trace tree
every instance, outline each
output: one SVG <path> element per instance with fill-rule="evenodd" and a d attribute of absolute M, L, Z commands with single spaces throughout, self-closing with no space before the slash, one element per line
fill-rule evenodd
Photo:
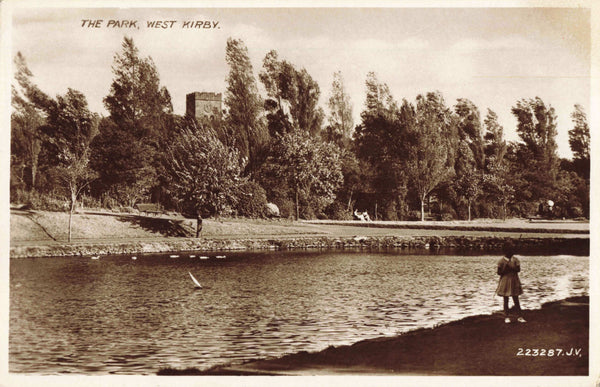
<path fill-rule="evenodd" d="M 484 142 L 484 151 L 487 163 L 492 160 L 499 161 L 503 160 L 507 150 L 507 145 L 505 139 L 504 140 L 503 128 L 498 122 L 498 117 L 496 113 L 489 108 L 484 123 L 485 127 Z"/>
<path fill-rule="evenodd" d="M 47 139 L 46 145 L 49 149 L 49 154 L 55 162 L 57 172 L 59 177 L 68 191 L 70 202 L 70 207 L 68 229 L 68 241 L 71 242 L 72 226 L 72 219 L 78 198 L 82 192 L 97 175 L 89 166 L 90 154 L 90 145 L 92 138 L 97 134 L 98 118 L 89 111 L 85 96 L 78 91 L 69 88 L 67 93 L 63 96 L 58 95 L 48 108 L 48 124 L 43 128 Z"/>
<path fill-rule="evenodd" d="M 459 138 L 467 144 L 473 156 L 473 161 L 477 169 L 482 170 L 484 166 L 485 157 L 483 136 L 479 110 L 472 101 L 460 98 L 455 106 L 455 111 L 458 117 L 458 130 Z"/>
<path fill-rule="evenodd" d="M 365 108 L 361 113 L 361 124 L 357 126 L 354 135 L 357 156 L 363 163 L 363 171 L 373 171 L 374 175 L 364 180 L 364 183 L 370 182 L 374 191 L 376 204 L 382 204 L 382 209 L 386 218 L 393 219 L 403 215 L 406 206 L 407 180 L 403 163 L 406 155 L 406 135 L 408 131 L 408 126 L 414 124 L 414 107 L 404 100 L 400 109 L 394 100 L 386 84 L 379 82 L 375 73 L 369 72 L 366 79 L 366 99 Z"/>
<path fill-rule="evenodd" d="M 353 214 L 355 197 L 353 197 L 356 191 L 360 189 L 364 190 L 370 185 L 368 180 L 370 176 L 369 172 L 365 171 L 363 167 L 357 158 L 354 152 L 350 150 L 342 150 L 340 158 L 341 160 L 341 168 L 343 176 L 343 183 L 336 195 L 336 199 L 344 202 L 345 206 L 343 207 L 348 215 Z"/>
<path fill-rule="evenodd" d="M 566 164 L 564 173 L 559 176 L 560 180 L 558 185 L 562 193 L 563 202 L 571 211 L 571 216 L 589 216 L 590 186 L 590 133 L 586 115 L 583 109 L 580 105 L 575 105 L 575 108 L 571 115 L 574 126 L 569 132 L 569 142 L 573 155 L 573 161 L 563 160 Z M 581 208 L 580 214 L 573 213 L 575 208 Z"/>
<path fill-rule="evenodd" d="M 313 138 L 307 133 L 295 131 L 278 138 L 274 146 L 272 153 L 265 166 L 267 170 L 265 175 L 269 175 L 286 184 L 295 203 L 295 216 L 298 220 L 300 216 L 300 200 L 306 202 L 311 201 L 315 210 L 321 211 L 335 199 L 335 193 L 341 184 L 343 179 L 341 168 L 340 151 L 334 144 L 322 142 Z"/>
<path fill-rule="evenodd" d="M 90 165 L 99 174 L 98 185 L 98 190 L 105 190 L 126 206 L 133 207 L 136 203 L 150 196 L 150 190 L 155 181 L 156 173 L 153 163 L 154 152 L 152 147 L 141 138 L 137 138 L 131 131 L 121 130 L 109 117 L 100 120 L 99 129 L 99 135 L 95 137 L 91 144 L 92 150 Z"/>
<path fill-rule="evenodd" d="M 330 113 L 328 117 L 329 124 L 326 128 L 325 133 L 325 139 L 329 141 L 334 142 L 341 147 L 346 147 L 350 140 L 354 126 L 352 114 L 352 106 L 350 98 L 345 89 L 341 72 L 334 73 L 331 94 L 328 103 Z"/>
<path fill-rule="evenodd" d="M 589 180 L 583 178 L 575 172 L 565 168 L 560 171 L 557 178 L 558 182 L 554 198 L 554 208 L 551 214 L 556 217 L 589 217 Z"/>
<path fill-rule="evenodd" d="M 156 162 L 159 158 L 161 138 L 169 135 L 168 131 L 171 120 L 172 108 L 170 96 L 166 88 L 160 86 L 159 74 L 151 58 L 140 58 L 139 52 L 132 39 L 125 37 L 122 46 L 122 52 L 115 55 L 112 69 L 114 77 L 109 94 L 103 99 L 109 114 L 110 123 L 102 126 L 100 133 L 93 145 L 95 156 L 91 164 L 100 174 L 103 186 L 118 194 L 122 201 L 127 199 L 133 192 L 146 197 L 157 183 Z"/>
<path fill-rule="evenodd" d="M 471 210 L 472 206 L 476 201 L 479 196 L 482 192 L 481 187 L 482 176 L 480 172 L 475 169 L 468 169 L 461 175 L 457 181 L 458 192 L 464 197 L 467 202 L 468 214 L 468 220 L 471 221 Z"/>
<path fill-rule="evenodd" d="M 398 128 L 395 121 L 398 114 L 398 107 L 391 94 L 387 85 L 379 82 L 375 73 L 371 72 L 367 75 L 366 83 L 366 99 L 365 108 L 361 113 L 361 124 L 357 127 L 354 135 L 358 156 L 363 159 L 378 164 L 385 163 L 392 154 L 388 147 L 400 139 L 396 132 Z"/>
<path fill-rule="evenodd" d="M 298 128 L 305 130 L 309 133 L 314 136 L 320 133 L 324 116 L 323 110 L 318 104 L 320 93 L 320 89 L 318 84 L 303 67 L 300 71 L 296 71 L 296 75 L 295 80 L 298 92 L 296 98 L 291 101 L 291 107 L 290 112 L 295 121 Z"/>
<path fill-rule="evenodd" d="M 511 172 L 509 168 L 505 163 L 494 161 L 489 164 L 488 168 L 488 172 L 483 175 L 483 183 L 486 192 L 495 202 L 499 202 L 501 204 L 503 220 L 506 220 L 508 209 L 508 205 L 514 198 L 515 194 L 515 190 L 513 186 L 510 182 L 511 176 Z"/>
<path fill-rule="evenodd" d="M 508 210 L 508 205 L 514 198 L 515 191 L 513 186 L 510 182 L 511 178 L 511 173 L 508 161 L 505 158 L 508 148 L 507 144 L 504 138 L 503 128 L 498 122 L 497 114 L 493 111 L 489 109 L 484 121 L 485 129 L 484 140 L 485 168 L 482 182 L 487 196 L 488 203 L 501 203 L 502 216 L 505 221 Z"/>
<path fill-rule="evenodd" d="M 265 108 L 267 112 L 267 116 L 269 132 L 273 138 L 276 135 L 282 135 L 294 130 L 292 119 L 290 116 L 290 104 L 288 100 L 293 99 L 296 93 L 294 80 L 295 76 L 295 69 L 291 64 L 285 61 L 278 61 L 278 55 L 276 51 L 272 49 L 265 57 L 263 61 L 263 71 L 258 75 L 266 90 L 268 98 L 265 101 Z"/>
<path fill-rule="evenodd" d="M 11 113 L 11 187 L 27 187 L 31 190 L 35 188 L 42 142 L 38 130 L 44 123 L 44 118 L 31 108 L 27 107 Z"/>
<path fill-rule="evenodd" d="M 169 93 L 165 88 L 160 86 L 160 80 L 158 72 L 152 58 L 140 58 L 138 49 L 131 38 L 125 37 L 122 46 L 122 52 L 115 55 L 112 69 L 115 77 L 111 85 L 109 95 L 104 98 L 104 103 L 110 114 L 110 117 L 117 126 L 130 131 L 137 137 L 145 136 L 153 140 L 160 136 L 162 131 L 161 122 L 165 114 L 172 114 L 172 106 Z"/>
<path fill-rule="evenodd" d="M 248 172 L 256 171 L 260 164 L 266 156 L 266 148 L 269 141 L 269 133 L 262 117 L 263 107 L 263 101 L 259 94 L 251 63 L 248 55 L 248 51 L 243 41 L 229 38 L 227 42 L 226 53 L 226 60 L 231 69 L 227 78 L 227 89 L 224 102 L 228 109 L 226 123 L 232 131 L 235 145 L 240 151 L 242 156 L 248 159 Z"/>
<path fill-rule="evenodd" d="M 424 221 L 424 204 L 430 193 L 453 174 L 451 140 L 453 133 L 451 113 L 445 104 L 443 98 L 439 92 L 431 92 L 424 95 L 419 95 L 417 99 L 415 120 L 414 125 L 409 125 L 407 159 L 405 163 L 406 171 L 421 203 L 421 220 Z"/>
<path fill-rule="evenodd" d="M 20 183 L 32 189 L 36 187 L 40 153 L 42 149 L 41 129 L 45 122 L 46 114 L 43 108 L 48 105 L 49 98 L 32 81 L 33 75 L 26 63 L 24 56 L 19 51 L 14 59 L 16 84 L 11 85 L 12 102 L 11 129 L 11 154 L 12 184 Z M 24 177 L 27 171 L 28 178 Z"/>
<path fill-rule="evenodd" d="M 243 181 L 240 177 L 244 166 L 241 162 L 241 158 L 238 150 L 225 146 L 218 138 L 213 129 L 199 127 L 193 119 L 187 117 L 179 120 L 177 124 L 178 128 L 166 150 L 162 158 L 169 181 L 169 192 L 180 204 L 182 208 L 190 212 L 200 211 L 219 216 L 227 212 L 228 208 L 233 208 L 237 200 L 236 194 L 239 184 Z"/>
<path fill-rule="evenodd" d="M 456 115 L 458 120 L 457 124 L 458 134 L 458 153 L 455 159 L 454 168 L 456 175 L 454 187 L 459 195 L 467 202 L 468 216 L 468 220 L 471 220 L 471 209 L 481 192 L 481 177 L 484 167 L 485 161 L 484 144 L 479 110 L 472 101 L 465 99 L 458 99 L 455 109 Z"/>
<path fill-rule="evenodd" d="M 305 131 L 316 136 L 320 131 L 324 115 L 323 111 L 318 105 L 320 90 L 318 85 L 305 69 L 298 70 L 291 64 L 284 60 L 279 61 L 277 52 L 273 49 L 265 57 L 263 61 L 263 70 L 258 76 L 265 87 L 268 97 L 264 104 L 268 112 L 267 117 L 269 124 L 269 131 L 272 137 L 277 134 L 281 135 L 293 130 Z"/>
<path fill-rule="evenodd" d="M 533 99 L 523 99 L 518 101 L 511 111 L 518 121 L 517 130 L 521 141 L 518 145 L 517 151 L 518 165 L 528 186 L 525 190 L 519 190 L 519 194 L 526 191 L 530 193 L 529 197 L 521 196 L 521 200 L 530 201 L 536 201 L 550 199 L 556 189 L 556 181 L 560 163 L 557 152 L 556 134 L 556 115 L 554 109 L 550 106 L 546 106 L 540 97 Z"/>
<path fill-rule="evenodd" d="M 586 115 L 581 105 L 576 104 L 575 109 L 571 115 L 574 126 L 568 133 L 569 135 L 569 142 L 571 150 L 573 153 L 575 166 L 578 173 L 584 178 L 589 179 L 590 173 L 590 133 Z"/>

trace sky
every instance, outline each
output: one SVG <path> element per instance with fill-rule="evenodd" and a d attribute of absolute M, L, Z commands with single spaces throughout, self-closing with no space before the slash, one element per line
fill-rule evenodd
<path fill-rule="evenodd" d="M 247 46 L 257 82 L 263 59 L 270 50 L 277 50 L 280 58 L 308 71 L 321 87 L 320 105 L 325 109 L 335 71 L 341 71 L 352 102 L 355 124 L 359 123 L 365 100 L 365 80 L 368 72 L 374 71 L 381 82 L 386 83 L 395 99 L 414 101 L 417 95 L 436 90 L 441 92 L 448 106 L 454 106 L 458 97 L 470 99 L 479 107 L 483 121 L 488 108 L 496 112 L 508 141 L 517 140 L 515 119 L 510 110 L 519 99 L 539 97 L 558 114 L 558 152 L 561 157 L 572 157 L 568 142 L 568 132 L 573 126 L 570 116 L 575 104 L 581 104 L 589 116 L 590 100 L 590 11 L 584 8 L 187 8 L 38 8 L 14 8 L 11 31 L 12 57 L 19 51 L 23 54 L 38 86 L 49 95 L 64 94 L 69 87 L 85 93 L 92 111 L 107 115 L 102 100 L 108 94 L 113 77 L 111 68 L 115 54 L 120 52 L 124 35 L 132 37 L 142 56 L 152 56 L 160 75 L 161 83 L 170 91 L 175 114 L 185 114 L 185 94 L 196 91 L 225 92 L 228 67 L 225 61 L 225 46 L 228 37 L 242 39 Z M 134 28 L 108 26 L 110 20 L 138 20 Z M 147 22 L 160 20 L 175 21 L 170 28 L 147 28 Z M 185 21 L 201 21 L 212 28 L 182 28 Z M 83 20 L 101 20 L 99 28 L 84 26 Z"/>

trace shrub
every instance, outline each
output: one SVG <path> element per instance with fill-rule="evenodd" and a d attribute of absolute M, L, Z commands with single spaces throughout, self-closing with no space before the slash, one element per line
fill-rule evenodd
<path fill-rule="evenodd" d="M 104 192 L 101 196 L 100 200 L 100 204 L 102 208 L 111 209 L 111 210 L 115 209 L 119 209 L 120 206 L 117 200 L 113 197 L 107 192 Z"/>
<path fill-rule="evenodd" d="M 483 201 L 477 204 L 477 212 L 480 217 L 485 218 L 503 218 L 503 211 L 502 206 L 497 204 L 490 201 Z"/>
<path fill-rule="evenodd" d="M 81 196 L 78 201 L 80 202 L 82 207 L 89 208 L 101 208 L 102 204 L 100 200 L 94 197 L 86 195 L 81 195 Z"/>
<path fill-rule="evenodd" d="M 574 218 L 580 218 L 584 216 L 584 213 L 582 208 L 580 207 L 571 207 L 569 211 L 569 215 Z"/>
<path fill-rule="evenodd" d="M 408 220 L 412 221 L 421 220 L 421 211 L 419 210 L 411 210 L 413 211 L 409 211 L 407 216 Z"/>
<path fill-rule="evenodd" d="M 317 214 L 316 210 L 312 206 L 305 202 L 300 202 L 299 215 L 301 219 L 313 219 L 317 218 Z M 295 203 L 294 205 L 294 212 L 295 210 Z"/>
<path fill-rule="evenodd" d="M 398 207 L 396 201 L 390 200 L 381 204 L 380 208 L 378 212 L 381 213 L 383 219 L 385 220 L 394 221 L 399 219 L 398 214 Z M 371 214 L 371 211 L 368 211 L 372 219 L 376 218 L 374 217 L 375 213 Z M 419 217 L 420 220 L 420 214 Z"/>
<path fill-rule="evenodd" d="M 338 201 L 335 201 L 325 208 L 324 214 L 328 219 L 339 220 L 352 220 L 352 214 L 347 208 L 344 204 Z"/>
<path fill-rule="evenodd" d="M 27 203 L 28 199 L 28 194 L 30 193 L 23 188 L 14 188 L 16 189 L 11 189 L 10 194 L 10 202 L 14 204 L 23 204 Z"/>
<path fill-rule="evenodd" d="M 250 180 L 243 183 L 239 188 L 238 202 L 236 208 L 238 215 L 253 218 L 261 218 L 266 216 L 266 209 L 267 199 L 265 190 L 255 181 Z"/>
<path fill-rule="evenodd" d="M 277 205 L 279 207 L 280 213 L 282 218 L 295 218 L 295 204 L 292 200 L 285 198 L 280 197 L 273 200 L 273 203 Z"/>
<path fill-rule="evenodd" d="M 437 213 L 436 219 L 442 221 L 449 221 L 453 220 L 458 219 L 458 215 L 455 210 L 451 206 L 447 205 L 443 206 L 442 210 L 438 215 Z"/>
<path fill-rule="evenodd" d="M 444 212 L 439 215 L 439 220 L 444 221 L 450 221 L 454 220 L 454 217 L 452 213 L 450 212 Z"/>
<path fill-rule="evenodd" d="M 25 204 L 25 207 L 33 210 L 52 211 L 56 212 L 69 211 L 69 202 L 62 197 L 46 194 L 41 194 L 35 191 L 30 191 L 20 190 L 15 193 L 14 197 L 11 197 L 11 201 L 15 203 L 21 203 Z"/>

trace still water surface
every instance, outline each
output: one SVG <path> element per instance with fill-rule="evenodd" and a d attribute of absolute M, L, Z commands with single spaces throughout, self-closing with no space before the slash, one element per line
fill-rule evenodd
<path fill-rule="evenodd" d="M 215 365 L 276 356 L 303 350 L 313 351 L 375 337 L 396 334 L 420 327 L 426 327 L 476 314 L 496 312 L 501 309 L 501 298 L 493 296 L 497 283 L 495 265 L 499 255 L 475 256 L 387 252 L 267 252 L 227 254 L 226 259 L 216 259 L 213 253 L 208 260 L 181 254 L 179 258 L 162 255 L 103 257 L 98 260 L 77 257 L 15 259 L 10 262 L 9 372 L 50 374 L 69 373 L 102 374 L 153 374 L 163 367 L 204 369 Z M 589 257 L 562 256 L 521 256 L 523 290 L 521 303 L 524 309 L 538 308 L 545 302 L 588 293 Z M 204 290 L 194 290 L 188 270 L 203 284 Z"/>

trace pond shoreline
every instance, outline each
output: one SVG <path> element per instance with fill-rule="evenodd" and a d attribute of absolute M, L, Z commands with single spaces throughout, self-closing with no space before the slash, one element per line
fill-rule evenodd
<path fill-rule="evenodd" d="M 579 296 L 543 304 L 540 309 L 523 311 L 528 323 L 505 323 L 501 312 L 485 315 L 472 316 L 430 328 L 421 328 L 393 337 L 384 337 L 360 341 L 351 345 L 331 347 L 318 352 L 300 352 L 277 358 L 249 361 L 239 365 L 223 365 L 204 370 L 190 368 L 181 370 L 168 368 L 160 370 L 157 375 L 289 375 L 299 376 L 318 375 L 457 375 L 480 376 L 562 376 L 589 375 L 589 296 Z"/>
<path fill-rule="evenodd" d="M 500 236 L 466 236 L 462 235 L 432 236 L 402 236 L 387 235 L 383 236 L 355 236 L 351 237 L 329 236 L 256 237 L 246 238 L 154 238 L 120 241 L 116 239 L 90 242 L 84 241 L 68 243 L 64 242 L 30 242 L 26 244 L 10 244 L 10 258 L 74 256 L 141 254 L 187 252 L 230 251 L 279 250 L 330 249 L 340 250 L 347 249 L 397 249 L 401 251 L 407 249 L 433 249 L 446 248 L 482 251 L 498 251 L 507 240 L 512 239 L 520 250 L 548 251 L 553 254 L 562 253 L 566 254 L 589 255 L 589 236 L 564 237 Z"/>

